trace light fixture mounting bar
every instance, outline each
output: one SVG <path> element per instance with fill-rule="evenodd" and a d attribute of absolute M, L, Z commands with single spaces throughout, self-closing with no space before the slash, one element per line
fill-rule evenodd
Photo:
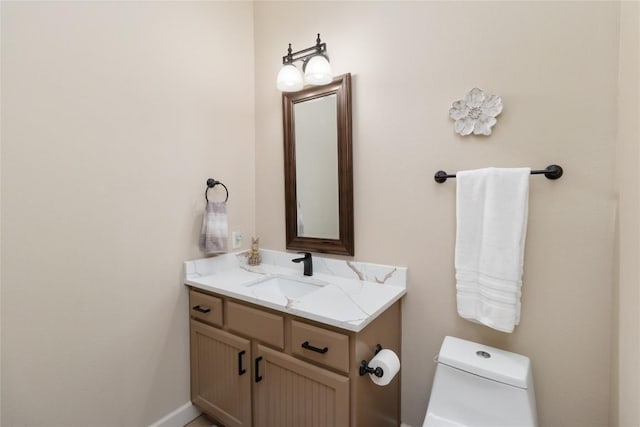
<path fill-rule="evenodd" d="M 305 61 L 310 58 L 316 55 L 320 54 L 325 55 L 326 49 L 326 43 L 322 43 L 320 38 L 320 34 L 318 33 L 316 41 L 316 45 L 311 47 L 307 48 L 294 52 L 292 52 L 291 43 L 289 46 L 287 55 L 283 56 L 282 59 L 283 65 L 291 64 L 295 61 L 299 61 L 300 60 Z"/>

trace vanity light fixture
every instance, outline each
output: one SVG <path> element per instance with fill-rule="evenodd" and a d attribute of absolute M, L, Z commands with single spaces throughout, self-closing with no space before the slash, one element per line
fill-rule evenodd
<path fill-rule="evenodd" d="M 312 85 L 323 85 L 331 82 L 333 78 L 333 74 L 326 53 L 326 43 L 322 43 L 318 33 L 315 46 L 310 47 L 296 52 L 292 52 L 291 44 L 289 44 L 288 53 L 282 58 L 283 66 L 277 76 L 277 89 L 283 92 L 294 92 L 302 89 L 305 83 Z M 293 63 L 298 60 L 303 61 L 304 80 L 301 72 Z"/>

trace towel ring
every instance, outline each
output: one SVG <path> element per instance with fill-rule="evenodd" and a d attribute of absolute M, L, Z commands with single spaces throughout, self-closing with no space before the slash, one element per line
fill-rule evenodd
<path fill-rule="evenodd" d="M 207 187 L 205 190 L 205 199 L 207 203 L 209 202 L 208 197 L 208 190 L 215 187 L 215 186 L 219 184 L 220 185 L 225 189 L 226 193 L 225 204 L 228 200 L 229 194 L 227 187 L 221 182 L 211 178 L 209 178 L 206 183 Z"/>

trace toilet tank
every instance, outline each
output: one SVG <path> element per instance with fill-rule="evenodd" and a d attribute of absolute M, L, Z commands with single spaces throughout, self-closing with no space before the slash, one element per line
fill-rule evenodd
<path fill-rule="evenodd" d="M 424 423 L 425 427 L 448 426 L 537 427 L 537 420 L 534 391 L 529 358 L 513 353 L 453 337 L 445 337 L 440 352 L 426 418 Z"/>

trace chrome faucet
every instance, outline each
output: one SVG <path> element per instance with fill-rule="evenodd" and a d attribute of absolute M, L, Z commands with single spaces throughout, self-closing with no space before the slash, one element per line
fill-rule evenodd
<path fill-rule="evenodd" d="M 299 252 L 300 254 L 304 254 L 304 257 L 303 257 L 292 259 L 292 262 L 297 263 L 303 262 L 304 264 L 304 275 L 307 276 L 312 276 L 313 274 L 312 256 L 311 253 L 307 252 Z"/>

